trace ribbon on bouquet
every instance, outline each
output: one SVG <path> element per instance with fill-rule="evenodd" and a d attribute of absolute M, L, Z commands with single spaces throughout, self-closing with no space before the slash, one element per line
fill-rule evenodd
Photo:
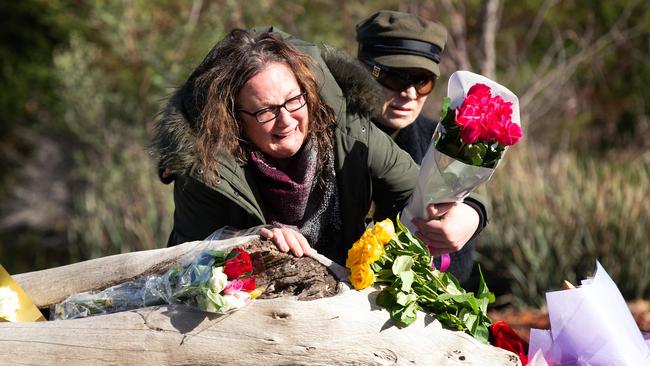
<path fill-rule="evenodd" d="M 440 255 L 440 263 L 439 268 L 437 268 L 434 262 L 431 263 L 431 267 L 434 269 L 437 269 L 441 271 L 441 272 L 445 272 L 449 269 L 451 262 L 451 258 L 449 253 L 444 253 Z M 426 246 L 429 251 L 429 253 L 433 253 L 436 249 L 434 247 L 428 244 Z"/>
<path fill-rule="evenodd" d="M 440 266 L 439 270 L 443 272 L 445 272 L 449 269 L 451 262 L 451 258 L 449 253 L 445 253 L 440 256 Z M 432 247 L 428 245 L 428 248 L 430 252 L 432 251 Z M 435 264 L 432 263 L 432 267 L 436 269 Z"/>

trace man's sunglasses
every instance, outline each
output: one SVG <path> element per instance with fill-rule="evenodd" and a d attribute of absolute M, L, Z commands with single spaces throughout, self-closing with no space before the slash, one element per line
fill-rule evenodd
<path fill-rule="evenodd" d="M 370 60 L 364 59 L 363 61 L 369 68 L 372 74 L 380 84 L 389 89 L 400 92 L 405 90 L 412 86 L 414 87 L 418 95 L 422 96 L 430 94 L 432 92 L 435 82 L 435 78 L 432 74 L 424 73 L 410 72 L 394 68 L 388 67 Z"/>

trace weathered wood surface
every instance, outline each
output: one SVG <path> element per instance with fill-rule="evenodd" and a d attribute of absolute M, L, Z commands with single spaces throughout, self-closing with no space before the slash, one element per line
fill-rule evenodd
<path fill-rule="evenodd" d="M 438 321 L 421 313 L 416 323 L 406 328 L 397 328 L 390 320 L 388 312 L 375 305 L 376 289 L 354 291 L 342 286 L 336 296 L 301 302 L 297 296 L 258 299 L 248 306 L 227 316 L 209 314 L 183 306 L 163 306 L 74 320 L 27 323 L 0 323 L 0 343 L 1 365 L 201 365 L 214 364 L 251 365 L 386 365 L 518 365 L 519 361 L 514 354 L 480 343 L 464 333 L 444 330 Z M 160 272 L 183 256 L 207 245 L 220 247 L 242 245 L 251 239 L 208 244 L 204 242 L 187 243 L 178 247 L 113 256 L 53 269 L 14 276 L 40 306 L 61 300 L 70 294 L 105 287 L 148 273 Z"/>

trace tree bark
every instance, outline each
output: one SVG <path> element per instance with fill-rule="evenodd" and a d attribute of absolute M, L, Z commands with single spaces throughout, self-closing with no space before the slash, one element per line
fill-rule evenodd
<path fill-rule="evenodd" d="M 3 364 L 40 365 L 45 364 L 86 365 L 195 365 L 199 364 L 276 365 L 382 365 L 386 364 L 431 365 L 519 365 L 519 360 L 514 354 L 479 342 L 465 333 L 446 330 L 431 316 L 420 312 L 417 322 L 403 329 L 393 324 L 387 311 L 378 307 L 374 301 L 379 289 L 371 288 L 361 291 L 352 290 L 341 281 L 336 295 L 325 293 L 318 296 L 331 296 L 308 301 L 298 300 L 306 294 L 314 294 L 316 288 L 331 288 L 331 282 L 326 278 L 309 281 L 300 276 L 316 272 L 316 278 L 322 277 L 311 258 L 290 258 L 297 263 L 286 262 L 277 251 L 264 258 L 270 287 L 277 293 L 294 295 L 255 300 L 249 305 L 229 315 L 216 315 L 180 305 L 161 306 L 72 320 L 26 323 L 0 323 L 0 352 Z M 244 237 L 225 241 L 193 242 L 170 248 L 116 255 L 48 270 L 16 275 L 15 279 L 40 307 L 48 306 L 74 293 L 101 289 L 148 274 L 161 273 L 174 263 L 187 260 L 198 251 L 210 248 L 221 249 L 250 245 L 258 237 Z M 347 276 L 345 270 L 322 256 L 316 257 L 341 279 Z M 299 292 L 290 284 L 303 283 Z M 284 278 L 282 287 L 277 282 L 279 278 Z"/>
<path fill-rule="evenodd" d="M 499 27 L 500 17 L 500 0 L 484 0 L 483 5 L 482 43 L 484 57 L 481 63 L 481 73 L 485 76 L 491 79 L 495 79 L 496 51 L 495 43 L 496 35 Z"/>
<path fill-rule="evenodd" d="M 472 70 L 472 67 L 469 56 L 469 51 L 467 45 L 467 25 L 465 21 L 465 7 L 464 2 L 453 2 L 450 0 L 441 0 L 441 5 L 448 14 L 450 19 L 448 29 L 449 34 L 448 39 L 448 45 L 446 53 L 454 63 L 452 70 Z"/>

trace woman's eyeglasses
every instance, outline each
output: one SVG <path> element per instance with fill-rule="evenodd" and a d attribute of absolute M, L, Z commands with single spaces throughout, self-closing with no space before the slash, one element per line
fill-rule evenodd
<path fill-rule="evenodd" d="M 435 78 L 430 75 L 432 74 L 417 72 L 411 72 L 394 68 L 388 67 L 370 60 L 364 59 L 363 62 L 369 67 L 372 74 L 380 84 L 389 89 L 401 92 L 413 86 L 419 96 L 429 95 L 432 91 L 435 83 Z"/>
<path fill-rule="evenodd" d="M 236 109 L 237 112 L 242 112 L 246 114 L 250 115 L 256 118 L 259 123 L 265 123 L 270 121 L 276 118 L 279 114 L 281 108 L 285 108 L 289 113 L 294 112 L 302 108 L 306 103 L 306 93 L 304 92 L 288 99 L 281 105 L 273 105 L 259 110 L 254 112 L 249 112 L 242 109 Z"/>

